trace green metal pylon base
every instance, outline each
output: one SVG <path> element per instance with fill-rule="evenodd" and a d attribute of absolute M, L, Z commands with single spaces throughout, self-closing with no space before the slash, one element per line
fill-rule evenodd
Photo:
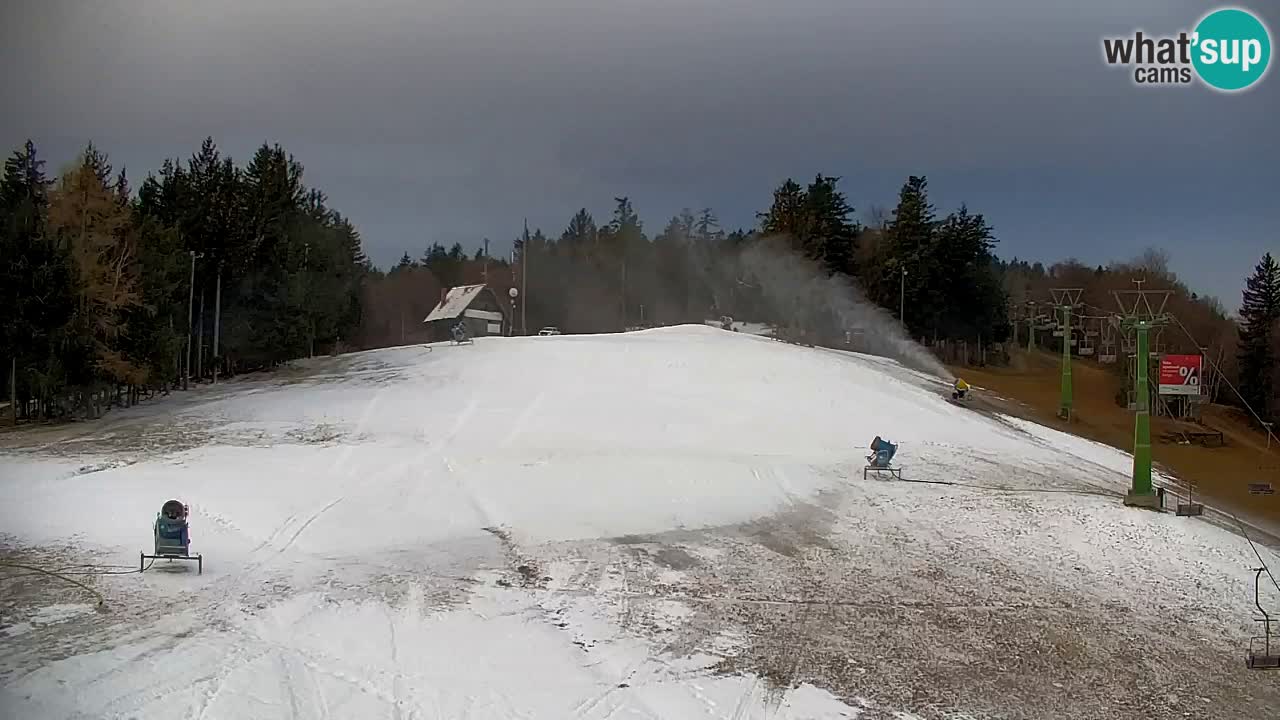
<path fill-rule="evenodd" d="M 1126 495 L 1124 501 L 1124 506 L 1144 508 L 1155 510 L 1162 510 L 1162 498 L 1157 492 L 1142 493 L 1130 491 Z"/>

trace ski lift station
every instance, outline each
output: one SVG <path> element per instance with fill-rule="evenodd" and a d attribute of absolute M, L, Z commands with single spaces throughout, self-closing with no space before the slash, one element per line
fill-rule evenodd
<path fill-rule="evenodd" d="M 456 286 L 442 291 L 440 301 L 423 321 L 429 327 L 432 341 L 450 340 L 452 328 L 461 321 L 469 337 L 499 336 L 510 334 L 509 310 L 493 289 L 484 284 Z"/>

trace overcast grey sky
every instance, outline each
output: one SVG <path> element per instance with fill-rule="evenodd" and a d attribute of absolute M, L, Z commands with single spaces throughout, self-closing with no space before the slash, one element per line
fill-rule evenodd
<path fill-rule="evenodd" d="M 360 227 L 369 256 L 385 267 L 406 250 L 416 257 L 432 241 L 509 248 L 524 218 L 556 235 L 580 205 L 606 220 L 615 196 L 628 195 L 652 232 L 682 207 L 712 206 L 729 228 L 750 226 L 782 179 L 837 174 L 855 207 L 890 206 L 908 174 L 925 174 L 941 211 L 964 202 L 995 224 L 1001 255 L 1051 261 L 1071 255 L 1091 264 L 1133 257 L 1152 244 L 1168 248 L 1179 276 L 1235 311 L 1244 277 L 1265 250 L 1280 251 L 1280 78 L 1275 71 L 1247 94 L 1221 95 L 1201 86 L 1135 88 L 1126 70 L 1103 66 L 1100 39 L 1142 30 L 1162 34 L 1188 29 L 1215 3 L 1156 0 L 1041 2 L 994 0 L 963 2 L 824 0 L 403 0 L 354 3 L 326 0 L 7 0 L 0 9 L 0 57 L 4 71 L 0 140 L 12 147 L 31 137 L 55 170 L 91 139 L 137 180 L 167 157 L 188 157 L 206 134 L 241 162 L 263 141 L 280 142 L 306 166 L 305 178 Z M 1276 38 L 1280 15 L 1274 5 L 1255 5 Z"/>

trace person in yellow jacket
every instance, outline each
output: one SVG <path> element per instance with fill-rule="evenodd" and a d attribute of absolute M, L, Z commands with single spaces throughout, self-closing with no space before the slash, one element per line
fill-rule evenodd
<path fill-rule="evenodd" d="M 957 378 L 953 387 L 953 398 L 959 400 L 964 399 L 965 396 L 970 387 L 963 379 Z"/>

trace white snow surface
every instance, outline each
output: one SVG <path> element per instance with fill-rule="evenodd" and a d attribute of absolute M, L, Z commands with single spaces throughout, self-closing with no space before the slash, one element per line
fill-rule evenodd
<path fill-rule="evenodd" d="M 1024 486 L 1122 487 L 1125 454 L 1024 423 L 1000 423 L 946 403 L 934 383 L 882 359 L 789 346 L 746 334 L 686 326 L 615 335 L 477 339 L 475 345 L 395 348 L 299 363 L 291 373 L 238 380 L 192 394 L 195 400 L 157 401 L 76 427 L 72 435 L 0 454 L 0 534 L 23 548 L 74 547 L 81 561 L 135 567 L 159 505 L 172 497 L 191 504 L 193 551 L 205 556 L 203 575 L 162 563 L 143 575 L 106 576 L 98 585 L 109 605 L 78 644 L 62 653 L 7 648 L 8 640 L 58 632 L 74 604 L 7 618 L 6 649 L 0 649 L 0 716 L 27 718 L 832 718 L 858 717 L 868 706 L 801 682 L 779 695 L 752 673 L 722 674 L 711 668 L 743 641 L 721 636 L 689 653 L 669 653 L 668 642 L 692 613 L 678 598 L 650 607 L 656 635 L 630 630 L 627 572 L 580 578 L 574 557 L 543 565 L 527 588 L 510 569 L 535 548 L 746 523 L 861 482 L 864 448 L 876 434 L 900 443 L 898 458 L 910 477 Z M 1149 570 L 1156 584 L 1171 588 L 1191 575 L 1241 583 L 1250 556 L 1244 542 L 1215 527 L 1133 514 L 1099 498 L 1062 495 L 1045 521 L 1061 562 L 1123 575 L 1141 560 L 1116 546 L 1123 541 L 1143 553 L 1141 522 L 1159 523 L 1154 542 L 1179 544 L 1185 564 L 1159 563 Z M 1030 568 L 1035 545 L 1001 549 L 1026 528 L 1015 507 L 980 527 L 957 520 L 948 531 Z M 906 514 L 924 488 L 934 498 L 951 490 L 902 484 L 885 496 Z M 194 440 L 186 445 L 134 443 L 156 427 Z M 1199 601 L 1244 614 L 1242 598 L 1205 592 Z M 856 543 L 857 524 L 849 522 L 837 532 Z M 1081 521 L 1095 523 L 1088 539 L 1078 534 Z M 66 588 L 62 603 L 87 602 Z"/>

